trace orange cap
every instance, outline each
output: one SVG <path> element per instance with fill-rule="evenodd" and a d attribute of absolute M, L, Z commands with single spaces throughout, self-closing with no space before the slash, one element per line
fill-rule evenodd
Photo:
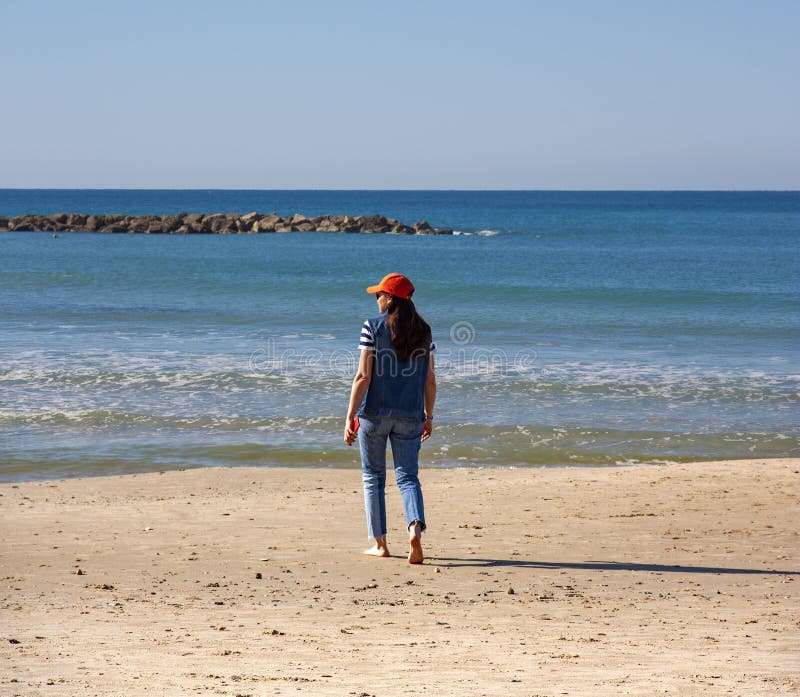
<path fill-rule="evenodd" d="M 384 277 L 378 285 L 367 287 L 366 292 L 371 294 L 383 292 L 393 296 L 405 299 L 410 299 L 414 292 L 415 288 L 409 279 L 402 275 L 397 273 L 390 273 Z"/>

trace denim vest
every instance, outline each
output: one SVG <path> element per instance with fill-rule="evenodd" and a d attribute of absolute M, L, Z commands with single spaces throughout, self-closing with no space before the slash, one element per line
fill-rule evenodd
<path fill-rule="evenodd" d="M 424 392 L 429 366 L 429 350 L 415 352 L 407 361 L 400 361 L 391 342 L 391 338 L 385 314 L 369 321 L 375 341 L 375 347 L 371 381 L 367 392 L 358 411 L 358 416 L 371 417 L 390 417 L 422 420 L 424 413 Z"/>

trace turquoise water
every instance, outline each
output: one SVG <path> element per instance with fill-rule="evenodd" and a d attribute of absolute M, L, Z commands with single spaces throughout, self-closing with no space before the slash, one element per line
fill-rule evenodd
<path fill-rule="evenodd" d="M 439 386 L 435 435 L 424 448 L 424 462 L 433 466 L 601 464 L 798 455 L 798 370 L 800 193 L 575 192 L 464 192 L 0 191 L 0 214 L 72 212 L 173 213 L 177 211 L 382 214 L 410 222 L 421 219 L 465 233 L 451 237 L 307 233 L 187 237 L 79 234 L 0 233 L 0 479 L 27 479 L 216 465 L 355 465 L 357 452 L 340 444 L 340 432 L 355 361 L 360 324 L 376 310 L 364 288 L 392 270 L 408 274 L 417 285 L 416 304 L 434 328 Z"/>

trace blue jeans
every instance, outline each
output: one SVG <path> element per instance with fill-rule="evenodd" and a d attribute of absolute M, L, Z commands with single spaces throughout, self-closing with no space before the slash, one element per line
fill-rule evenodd
<path fill-rule="evenodd" d="M 418 462 L 423 426 L 421 421 L 388 417 L 369 419 L 359 416 L 360 426 L 358 435 L 362 462 L 362 474 L 368 534 L 370 538 L 385 537 L 387 530 L 385 497 L 387 437 L 391 443 L 396 481 L 401 493 L 407 526 L 418 520 L 425 529 L 422 493 L 418 477 Z"/>

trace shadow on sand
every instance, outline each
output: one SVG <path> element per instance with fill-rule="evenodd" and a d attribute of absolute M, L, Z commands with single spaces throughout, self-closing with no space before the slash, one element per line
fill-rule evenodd
<path fill-rule="evenodd" d="M 467 558 L 443 557 L 427 557 L 428 563 L 447 568 L 472 567 L 485 568 L 567 569 L 580 570 L 623 571 L 637 571 L 667 573 L 728 574 L 737 575 L 799 575 L 800 571 L 765 569 L 750 569 L 701 566 L 664 565 L 609 561 L 571 562 L 554 562 L 527 560 Z"/>

